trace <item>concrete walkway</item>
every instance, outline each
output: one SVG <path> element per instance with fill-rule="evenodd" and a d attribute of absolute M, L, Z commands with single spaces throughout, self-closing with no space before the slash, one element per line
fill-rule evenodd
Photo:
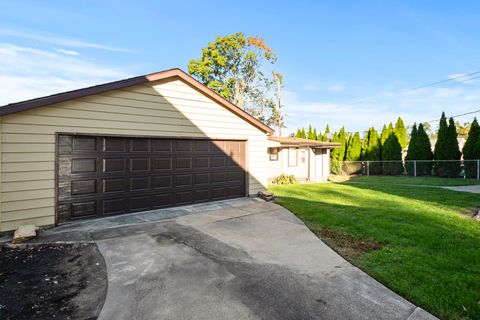
<path fill-rule="evenodd" d="M 287 210 L 277 205 L 256 199 L 245 198 L 200 205 L 168 209 L 71 224 L 56 228 L 44 233 L 42 240 L 94 241 L 105 259 L 108 277 L 108 292 L 99 319 L 333 319 L 437 319 L 394 293 L 343 259 L 309 231 L 303 223 Z"/>
<path fill-rule="evenodd" d="M 453 186 L 443 187 L 443 188 L 455 191 L 467 192 L 472 193 L 480 194 L 480 185 L 471 185 L 469 186 Z"/>

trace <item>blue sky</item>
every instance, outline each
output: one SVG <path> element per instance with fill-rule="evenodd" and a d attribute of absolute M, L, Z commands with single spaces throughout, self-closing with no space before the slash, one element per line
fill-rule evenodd
<path fill-rule="evenodd" d="M 249 35 L 261 35 L 279 56 L 275 70 L 282 72 L 285 80 L 284 100 L 288 131 L 309 124 L 323 128 L 327 122 L 336 130 L 344 124 L 349 131 L 364 130 L 373 124 L 379 129 L 384 122 L 394 121 L 399 114 L 408 123 L 437 119 L 443 109 L 449 116 L 480 109 L 480 79 L 463 78 L 440 85 L 411 91 L 406 90 L 429 83 L 480 70 L 480 17 L 480 3 L 476 1 L 339 1 L 220 1 L 83 1 L 1 1 L 0 6 L 0 104 L 4 104 L 127 77 L 178 67 L 185 70 L 190 59 L 199 57 L 201 48 L 218 36 L 241 31 Z M 458 118 L 462 122 L 474 119 L 472 115 Z"/>

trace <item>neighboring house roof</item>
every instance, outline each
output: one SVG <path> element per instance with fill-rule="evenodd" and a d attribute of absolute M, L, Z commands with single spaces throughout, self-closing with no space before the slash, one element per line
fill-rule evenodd
<path fill-rule="evenodd" d="M 279 142 L 282 147 L 305 147 L 328 148 L 333 148 L 337 147 L 341 145 L 340 143 L 332 142 L 328 142 L 313 140 L 304 139 L 291 137 L 269 137 L 268 139 L 271 141 Z"/>
<path fill-rule="evenodd" d="M 227 100 L 193 78 L 180 69 L 176 68 L 159 72 L 112 82 L 52 95 L 10 104 L 2 106 L 0 106 L 0 116 L 6 115 L 30 109 L 44 106 L 67 101 L 109 91 L 147 83 L 155 81 L 173 78 L 179 78 L 195 89 L 199 91 L 243 119 L 267 134 L 273 134 L 273 129 L 263 123 L 242 109 Z"/>

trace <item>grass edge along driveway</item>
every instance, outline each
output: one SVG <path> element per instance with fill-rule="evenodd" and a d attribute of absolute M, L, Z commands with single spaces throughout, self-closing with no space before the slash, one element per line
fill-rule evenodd
<path fill-rule="evenodd" d="M 359 177 L 343 183 L 329 183 L 275 186 L 269 187 L 277 195 L 277 202 L 291 211 L 304 221 L 308 227 L 334 249 L 360 268 L 388 287 L 412 302 L 442 319 L 480 319 L 480 223 L 469 218 L 480 205 L 480 195 L 447 190 L 434 185 L 470 184 L 479 183 L 474 181 L 452 180 L 429 178 L 369 177 Z"/>

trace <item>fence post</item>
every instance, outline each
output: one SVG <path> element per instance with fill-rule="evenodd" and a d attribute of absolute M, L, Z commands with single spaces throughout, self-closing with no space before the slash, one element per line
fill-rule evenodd
<path fill-rule="evenodd" d="M 477 159 L 477 180 L 480 180 L 480 159 Z"/>
<path fill-rule="evenodd" d="M 416 160 L 414 160 L 414 177 L 418 176 L 417 175 L 417 173 L 416 170 L 417 172 L 416 167 Z"/>
<path fill-rule="evenodd" d="M 369 176 L 369 161 L 367 161 L 367 176 Z"/>

